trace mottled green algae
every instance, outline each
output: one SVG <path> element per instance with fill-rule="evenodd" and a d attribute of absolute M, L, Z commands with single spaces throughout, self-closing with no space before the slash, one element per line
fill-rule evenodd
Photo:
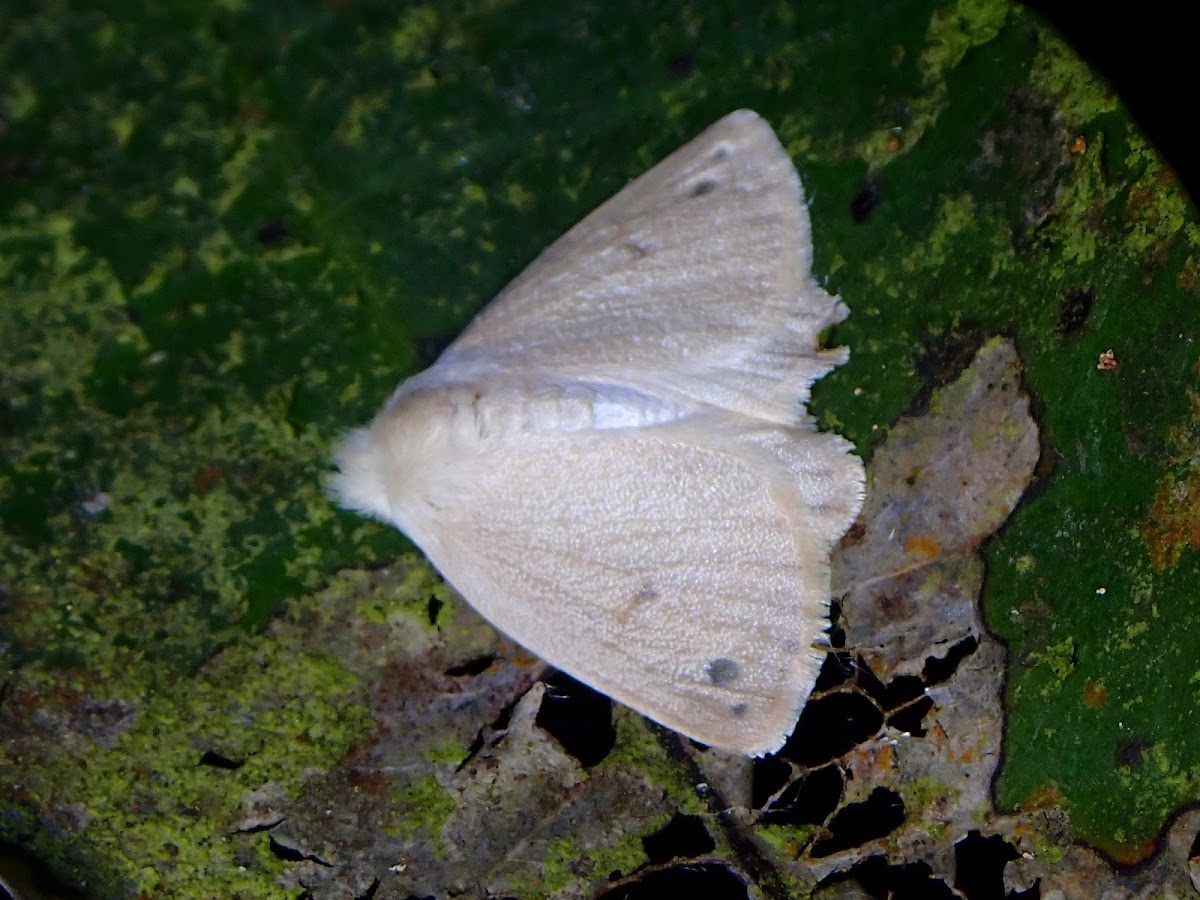
<path fill-rule="evenodd" d="M 29 663 L 8 684 L 8 699 L 39 727 L 1 728 L 0 771 L 16 789 L 7 799 L 18 816 L 5 819 L 6 835 L 33 834 L 33 849 L 72 882 L 86 883 L 101 896 L 172 895 L 182 885 L 205 884 L 215 897 L 294 896 L 274 885 L 289 864 L 272 851 L 268 827 L 280 819 L 285 805 L 308 795 L 355 743 L 374 734 L 374 721 L 361 701 L 364 677 L 376 674 L 383 656 L 420 651 L 437 632 L 429 620 L 429 599 L 444 590 L 423 561 L 413 559 L 373 577 L 357 571 L 340 572 L 318 596 L 296 601 L 264 636 L 243 635 L 194 671 L 174 678 L 160 675 L 157 688 L 131 694 L 133 680 L 96 662 L 90 669 L 54 670 Z M 407 831 L 434 839 L 454 803 L 433 781 L 419 779 L 396 798 L 397 815 Z M 382 625 L 394 640 L 365 641 L 362 631 Z M 463 752 L 443 743 L 436 752 L 443 762 L 460 759 Z M 34 825 L 38 817 L 61 824 L 52 828 Z"/>
<path fill-rule="evenodd" d="M 572 841 L 564 839 L 550 841 L 539 877 L 526 885 L 515 884 L 511 887 L 521 896 L 552 896 L 570 886 L 580 892 L 591 878 L 580 879 L 581 874 L 602 873 L 606 876 L 632 873 L 648 862 L 643 843 L 644 837 L 667 823 L 668 815 L 646 821 L 641 833 L 627 833 L 611 845 L 591 848 L 581 853 Z"/>
<path fill-rule="evenodd" d="M 101 896 L 157 896 L 204 884 L 214 897 L 292 896 L 273 884 L 286 865 L 270 851 L 268 834 L 237 832 L 247 791 L 270 783 L 286 798 L 339 758 L 370 723 L 353 696 L 358 683 L 336 659 L 272 638 L 248 637 L 238 623 L 262 623 L 286 600 L 321 585 L 337 560 L 376 558 L 370 547 L 400 546 L 335 515 L 320 489 L 336 399 L 347 378 L 330 379 L 328 324 L 316 310 L 344 307 L 355 280 L 322 249 L 287 235 L 268 247 L 255 232 L 283 215 L 303 236 L 313 204 L 308 190 L 277 175 L 287 150 L 276 131 L 229 117 L 227 84 L 205 76 L 229 63 L 210 36 L 134 15 L 124 22 L 98 22 L 98 14 L 7 16 L 0 54 L 27 74 L 0 95 L 0 336 L 0 659 L 5 667 L 5 701 L 38 718 L 40 730 L 7 720 L 1 729 L 6 809 L 0 834 L 27 842 L 62 874 Z M 232 771 L 199 763 L 206 749 L 241 765 Z M 391 369 L 372 380 L 364 410 L 396 375 Z M 134 77 L 97 76 L 109 63 Z M 403 366 L 407 344 L 395 341 L 395 359 Z"/>
<path fill-rule="evenodd" d="M 660 726 L 649 726 L 642 717 L 624 708 L 619 708 L 615 718 L 617 741 L 612 751 L 597 767 L 598 772 L 608 768 L 627 768 L 644 773 L 650 783 L 664 792 L 679 811 L 685 814 L 702 814 L 706 808 L 702 800 L 697 796 L 696 787 L 687 777 L 685 771 L 671 761 L 662 744 L 650 729 Z"/>
<path fill-rule="evenodd" d="M 1096 297 L 1088 329 L 1080 336 L 1058 333 L 1055 351 L 1073 363 L 1074 372 L 1051 380 L 1035 358 L 1027 360 L 1031 379 L 1044 405 L 1043 427 L 1055 455 L 1055 478 L 1048 491 L 1019 515 L 992 557 L 994 620 L 1012 644 L 1016 663 L 1009 686 L 1012 711 L 1007 743 L 1009 758 L 997 787 L 1002 803 L 1033 803 L 1049 775 L 1062 791 L 1077 835 L 1085 835 L 1118 859 L 1136 860 L 1151 848 L 1153 836 L 1172 809 L 1195 798 L 1200 759 L 1181 731 L 1200 697 L 1179 687 L 1181 670 L 1194 669 L 1194 652 L 1178 637 L 1196 628 L 1195 583 L 1200 570 L 1194 550 L 1170 573 L 1155 572 L 1157 547 L 1143 547 L 1136 534 L 1153 499 L 1166 496 L 1157 479 L 1171 479 L 1178 457 L 1165 438 L 1195 418 L 1187 400 L 1196 390 L 1195 356 L 1186 349 L 1197 320 L 1179 318 L 1172 310 L 1193 304 L 1177 278 L 1184 248 L 1197 244 L 1196 216 L 1174 179 L 1116 108 L 1109 90 L 1085 71 L 1063 43 L 1048 35 L 1040 44 L 1031 83 L 1052 97 L 1072 134 L 1072 172 L 1040 237 L 1046 242 L 1045 271 L 1062 292 L 1089 291 Z M 1096 369 L 1097 353 L 1113 347 L 1119 366 L 1110 372 Z M 1158 505 L 1162 522 L 1183 502 L 1177 492 L 1173 503 Z M 1088 691 L 1088 685 L 1103 682 L 1104 692 Z M 1157 660 L 1150 677 L 1145 660 Z"/>
<path fill-rule="evenodd" d="M 443 828 L 456 808 L 455 798 L 443 788 L 434 774 L 419 777 L 396 794 L 395 805 L 401 816 L 400 832 L 407 837 L 420 835 L 423 840 L 432 842 L 435 856 L 440 857 L 444 851 L 440 835 Z"/>
<path fill-rule="evenodd" d="M 31 768 L 5 753 L 0 764 L 21 785 L 21 805 L 50 810 L 73 809 L 77 824 L 70 839 L 43 832 L 33 843 L 49 859 L 61 858 L 68 873 L 102 896 L 171 893 L 177 885 L 205 883 L 222 896 L 271 896 L 269 885 L 284 866 L 270 851 L 267 834 L 239 830 L 242 818 L 251 812 L 248 793 L 270 783 L 284 797 L 294 797 L 312 775 L 337 761 L 370 724 L 366 711 L 352 699 L 358 681 L 331 658 L 313 655 L 272 639 L 255 639 L 228 648 L 192 678 L 165 685 L 145 698 L 133 698 L 122 729 L 108 747 L 74 736 L 60 748 L 43 743 L 38 765 Z M 35 672 L 23 675 L 15 689 L 21 696 L 53 682 Z M 96 873 L 72 863 L 81 850 L 107 867 L 100 882 Z M 238 766 L 232 770 L 201 763 L 205 751 L 213 751 Z"/>
<path fill-rule="evenodd" d="M 993 41 L 1004 26 L 1013 9 L 1009 4 L 992 0 L 956 0 L 933 12 L 930 18 L 924 47 L 916 61 L 921 80 L 921 89 L 903 113 L 859 143 L 858 154 L 872 168 L 884 167 L 901 152 L 918 144 L 948 105 L 952 76 L 966 54 Z M 908 54 L 898 48 L 898 61 Z"/>

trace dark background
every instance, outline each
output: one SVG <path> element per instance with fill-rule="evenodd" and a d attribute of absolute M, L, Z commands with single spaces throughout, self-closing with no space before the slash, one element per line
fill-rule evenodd
<path fill-rule="evenodd" d="M 1186 10 L 1195 8 L 1186 3 L 1144 2 L 1064 2 L 1060 0 L 1026 0 L 1024 5 L 1049 21 L 1075 50 L 1111 84 L 1151 141 L 1174 168 L 1194 202 L 1200 194 L 1200 40 Z"/>

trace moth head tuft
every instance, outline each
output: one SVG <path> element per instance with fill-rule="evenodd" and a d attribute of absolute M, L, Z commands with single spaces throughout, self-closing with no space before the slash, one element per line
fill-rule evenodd
<path fill-rule="evenodd" d="M 338 504 L 345 508 L 386 521 L 393 521 L 394 516 L 389 497 L 389 471 L 391 467 L 390 455 L 385 442 L 380 441 L 373 426 L 350 431 L 340 442 L 334 454 L 334 463 L 340 471 L 328 478 L 327 489 Z"/>

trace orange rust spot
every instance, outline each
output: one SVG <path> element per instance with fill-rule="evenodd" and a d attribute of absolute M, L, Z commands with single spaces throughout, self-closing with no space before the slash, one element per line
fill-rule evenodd
<path fill-rule="evenodd" d="M 1104 371 L 1109 371 L 1114 370 L 1119 366 L 1113 350 L 1109 349 L 1102 352 L 1098 355 L 1097 369 Z"/>
<path fill-rule="evenodd" d="M 1108 690 L 1103 682 L 1091 679 L 1088 679 L 1085 683 L 1083 690 L 1083 702 L 1086 707 L 1093 709 L 1097 709 L 1103 706 L 1106 702 L 1108 698 Z"/>
<path fill-rule="evenodd" d="M 35 711 L 40 704 L 40 698 L 37 692 L 33 691 L 29 691 L 18 694 L 18 704 L 24 713 L 31 713 Z"/>
<path fill-rule="evenodd" d="M 1023 811 L 1028 811 L 1042 809 L 1048 809 L 1063 806 L 1065 802 L 1065 798 L 1056 783 L 1052 781 L 1046 781 L 1023 799 L 1020 806 Z"/>
<path fill-rule="evenodd" d="M 1126 220 L 1132 225 L 1141 227 L 1151 232 L 1155 232 L 1160 224 L 1162 217 L 1161 195 L 1163 191 L 1173 190 L 1178 180 L 1171 170 L 1163 168 L 1157 175 L 1151 187 L 1138 187 L 1131 190 L 1125 205 Z M 1144 253 L 1144 257 L 1147 262 L 1157 265 L 1165 264 L 1177 239 L 1173 230 L 1169 235 L 1155 241 Z"/>
<path fill-rule="evenodd" d="M 973 747 L 966 750 L 958 757 L 958 761 L 963 764 L 969 764 L 974 762 L 976 758 L 976 751 Z"/>
<path fill-rule="evenodd" d="M 1189 256 L 1184 262 L 1176 279 L 1177 286 L 1181 289 L 1193 292 L 1200 292 L 1200 261 L 1193 256 Z"/>
<path fill-rule="evenodd" d="M 899 595 L 888 593 L 878 596 L 876 600 L 878 606 L 888 617 L 897 619 L 906 618 L 909 614 L 907 605 L 904 595 Z"/>
<path fill-rule="evenodd" d="M 193 492 L 198 496 L 203 496 L 214 486 L 221 474 L 217 467 L 211 465 L 207 465 L 202 467 L 195 477 L 193 485 Z"/>
<path fill-rule="evenodd" d="M 511 658 L 513 665 L 522 668 L 531 668 L 543 665 L 541 659 L 529 653 L 519 646 L 513 650 Z"/>
<path fill-rule="evenodd" d="M 1123 865 L 1133 865 L 1143 861 L 1156 851 L 1159 842 L 1153 837 L 1140 842 L 1123 845 L 1115 845 L 1110 852 L 1117 863 Z"/>
<path fill-rule="evenodd" d="M 935 743 L 941 744 L 948 740 L 948 735 L 942 725 L 937 721 L 935 721 L 930 730 L 931 736 Z"/>
<path fill-rule="evenodd" d="M 856 521 L 850 528 L 842 539 L 842 543 L 847 546 L 851 546 L 860 543 L 864 537 L 866 532 L 865 526 Z"/>
<path fill-rule="evenodd" d="M 268 117 L 264 107 L 253 103 L 246 103 L 239 109 L 238 116 L 240 123 L 247 125 L 255 125 L 264 123 Z"/>
<path fill-rule="evenodd" d="M 1068 148 L 1070 153 L 1075 155 L 1079 155 L 1086 152 L 1088 144 L 1085 135 L 1077 135 Z"/>
<path fill-rule="evenodd" d="M 889 744 L 885 744 L 880 748 L 876 754 L 875 762 L 877 767 L 882 770 L 889 770 L 893 768 L 895 764 L 895 755 L 893 746 Z"/>
<path fill-rule="evenodd" d="M 915 536 L 910 538 L 906 542 L 906 551 L 911 554 L 926 559 L 932 559 L 940 556 L 941 550 L 940 544 L 931 538 L 920 536 Z"/>
<path fill-rule="evenodd" d="M 802 842 L 792 839 L 783 842 L 782 849 L 784 855 L 793 860 L 799 859 L 803 849 L 807 846 L 807 842 Z"/>
<path fill-rule="evenodd" d="M 858 748 L 856 754 L 862 762 L 862 769 L 886 770 L 891 768 L 893 761 L 893 755 L 891 746 L 884 745 L 880 747 L 868 747 Z"/>
<path fill-rule="evenodd" d="M 886 144 L 888 152 L 895 153 L 902 149 L 903 145 L 903 140 L 899 135 L 893 134 L 889 138 Z"/>
<path fill-rule="evenodd" d="M 1139 528 L 1139 533 L 1146 546 L 1151 563 L 1160 571 L 1177 565 L 1184 548 L 1200 549 L 1200 505 L 1193 500 L 1200 496 L 1200 469 L 1192 469 L 1181 484 L 1173 474 L 1167 474 L 1157 490 L 1147 518 Z"/>
<path fill-rule="evenodd" d="M 863 773 L 874 770 L 885 774 L 895 768 L 895 754 L 893 748 L 889 743 L 881 746 L 858 747 L 853 752 L 854 759 L 850 767 L 850 771 Z"/>
<path fill-rule="evenodd" d="M 359 766 L 351 766 L 346 776 L 347 782 L 355 788 L 373 796 L 382 796 L 387 788 L 390 780 L 385 776 L 382 770 Z"/>

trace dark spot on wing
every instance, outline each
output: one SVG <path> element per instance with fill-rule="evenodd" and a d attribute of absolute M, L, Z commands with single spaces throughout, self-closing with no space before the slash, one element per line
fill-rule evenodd
<path fill-rule="evenodd" d="M 748 704 L 744 702 L 741 702 L 734 704 L 730 707 L 730 711 L 735 718 L 742 718 L 748 713 Z"/>
<path fill-rule="evenodd" d="M 644 582 L 635 594 L 633 600 L 635 604 L 640 605 L 651 602 L 658 599 L 660 595 L 650 582 Z"/>
<path fill-rule="evenodd" d="M 710 160 L 715 161 L 723 160 L 729 157 L 731 153 L 730 145 L 722 143 L 717 146 L 710 155 Z"/>
<path fill-rule="evenodd" d="M 616 617 L 619 624 L 624 625 L 629 621 L 630 617 L 639 612 L 643 606 L 654 603 L 660 598 L 660 594 L 650 581 L 643 581 L 639 587 L 632 593 L 624 607 L 616 612 Z"/>
<path fill-rule="evenodd" d="M 710 660 L 706 667 L 705 671 L 711 683 L 716 686 L 725 686 L 736 680 L 740 675 L 740 665 L 732 659 L 722 657 Z"/>
<path fill-rule="evenodd" d="M 628 239 L 621 246 L 626 252 L 629 259 L 634 260 L 638 260 L 650 255 L 651 249 L 647 244 L 633 239 Z"/>
<path fill-rule="evenodd" d="M 713 178 L 701 178 L 688 186 L 685 196 L 688 198 L 698 198 L 713 192 L 720 186 L 720 182 Z"/>

